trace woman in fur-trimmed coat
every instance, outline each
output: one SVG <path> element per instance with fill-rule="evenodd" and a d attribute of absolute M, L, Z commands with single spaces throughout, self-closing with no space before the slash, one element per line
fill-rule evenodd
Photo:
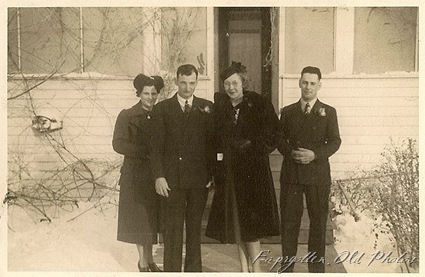
<path fill-rule="evenodd" d="M 252 263 L 260 251 L 260 238 L 279 235 L 279 222 L 278 209 L 268 155 L 274 150 L 276 146 L 278 119 L 270 102 L 262 96 L 254 92 L 244 90 L 245 84 L 245 68 L 239 63 L 234 63 L 221 74 L 226 93 L 216 93 L 214 97 L 214 105 L 213 110 L 215 126 L 217 157 L 217 165 L 214 177 L 215 187 L 215 192 L 206 232 L 206 236 L 216 239 L 223 243 L 236 243 L 238 247 L 242 272 L 248 272 L 248 265 L 252 264 L 253 272 L 260 272 L 259 262 Z"/>

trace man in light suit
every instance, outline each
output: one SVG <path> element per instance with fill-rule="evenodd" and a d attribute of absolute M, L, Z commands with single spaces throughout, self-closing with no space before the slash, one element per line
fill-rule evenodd
<path fill-rule="evenodd" d="M 193 96 L 198 80 L 198 71 L 193 65 L 187 64 L 179 67 L 177 71 L 177 81 L 178 91 L 172 98 L 162 101 L 155 106 L 152 113 L 153 132 L 151 144 L 151 160 L 155 183 L 156 192 L 163 197 L 164 221 L 164 272 L 181 272 L 182 262 L 183 233 L 184 223 L 186 227 L 186 254 L 184 266 L 184 272 L 202 272 L 200 239 L 202 215 L 205 207 L 209 188 L 212 178 L 212 166 L 214 155 L 212 148 L 213 138 L 212 117 L 210 113 L 213 102 Z"/>
<path fill-rule="evenodd" d="M 281 113 L 280 124 L 281 132 L 278 150 L 284 157 L 280 176 L 281 190 L 280 198 L 282 233 L 282 256 L 284 260 L 280 272 L 292 272 L 295 264 L 288 262 L 292 257 L 296 257 L 299 232 L 303 208 L 303 195 L 305 193 L 310 223 L 308 249 L 311 258 L 307 261 L 309 272 L 325 272 L 325 245 L 326 223 L 328 215 L 328 203 L 331 183 L 330 166 L 328 158 L 339 149 L 341 142 L 338 125 L 336 110 L 318 100 L 317 93 L 321 87 L 321 73 L 319 68 L 308 66 L 302 70 L 299 85 L 301 92 L 301 99 L 297 102 L 283 108 Z"/>

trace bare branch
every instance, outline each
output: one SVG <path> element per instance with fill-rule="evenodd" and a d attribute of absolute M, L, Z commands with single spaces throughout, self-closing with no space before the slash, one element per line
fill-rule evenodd
<path fill-rule="evenodd" d="M 39 83 L 38 83 L 32 87 L 17 95 L 7 98 L 7 100 L 11 100 L 16 99 L 30 92 L 34 89 L 41 85 L 51 78 L 51 77 L 57 73 L 60 68 L 64 63 L 66 61 L 63 61 L 61 65 L 53 72 Z"/>

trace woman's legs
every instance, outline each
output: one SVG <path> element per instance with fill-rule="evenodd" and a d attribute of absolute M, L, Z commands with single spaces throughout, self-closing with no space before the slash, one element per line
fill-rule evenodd
<path fill-rule="evenodd" d="M 261 272 L 260 264 L 260 260 L 256 259 L 258 255 L 260 252 L 260 241 L 248 242 L 241 242 L 241 241 L 237 243 L 240 261 L 241 268 L 241 272 L 249 272 L 250 265 L 252 269 L 251 271 L 255 273 L 256 272 Z M 254 261 L 255 260 L 254 264 L 252 261 Z"/>
<path fill-rule="evenodd" d="M 239 255 L 241 270 L 241 272 L 249 272 L 249 255 L 246 243 L 242 242 L 238 242 L 237 245 Z"/>
<path fill-rule="evenodd" d="M 154 263 L 153 258 L 152 247 L 152 243 L 148 243 L 150 242 L 143 244 L 145 245 L 136 244 L 139 255 L 139 263 L 141 267 L 148 267 L 148 265 Z"/>
<path fill-rule="evenodd" d="M 256 273 L 257 272 L 261 272 L 260 265 L 260 260 L 258 259 L 256 259 L 258 255 L 260 252 L 260 241 L 256 241 L 252 242 L 246 242 L 246 246 L 249 257 L 249 261 L 251 264 L 252 268 L 252 272 Z M 252 261 L 254 261 L 255 260 L 254 264 Z"/>
<path fill-rule="evenodd" d="M 236 196 L 233 189 L 232 192 L 233 216 L 235 239 L 238 248 L 239 256 L 240 260 L 241 272 L 249 272 L 250 263 L 252 268 L 252 272 L 261 272 L 259 259 L 255 260 L 258 254 L 260 253 L 260 242 L 259 240 L 252 242 L 246 242 L 242 241 L 241 234 L 238 211 Z M 254 263 L 251 262 L 256 260 Z"/>

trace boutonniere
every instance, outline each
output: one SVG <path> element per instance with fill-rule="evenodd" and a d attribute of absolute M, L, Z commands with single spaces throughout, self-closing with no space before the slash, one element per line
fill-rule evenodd
<path fill-rule="evenodd" d="M 326 116 L 326 112 L 325 108 L 321 107 L 316 109 L 316 113 L 317 115 L 322 117 Z"/>
<path fill-rule="evenodd" d="M 211 113 L 211 109 L 208 105 L 206 106 L 202 108 L 203 107 L 198 107 L 198 108 L 201 113 L 205 113 L 209 114 Z"/>

